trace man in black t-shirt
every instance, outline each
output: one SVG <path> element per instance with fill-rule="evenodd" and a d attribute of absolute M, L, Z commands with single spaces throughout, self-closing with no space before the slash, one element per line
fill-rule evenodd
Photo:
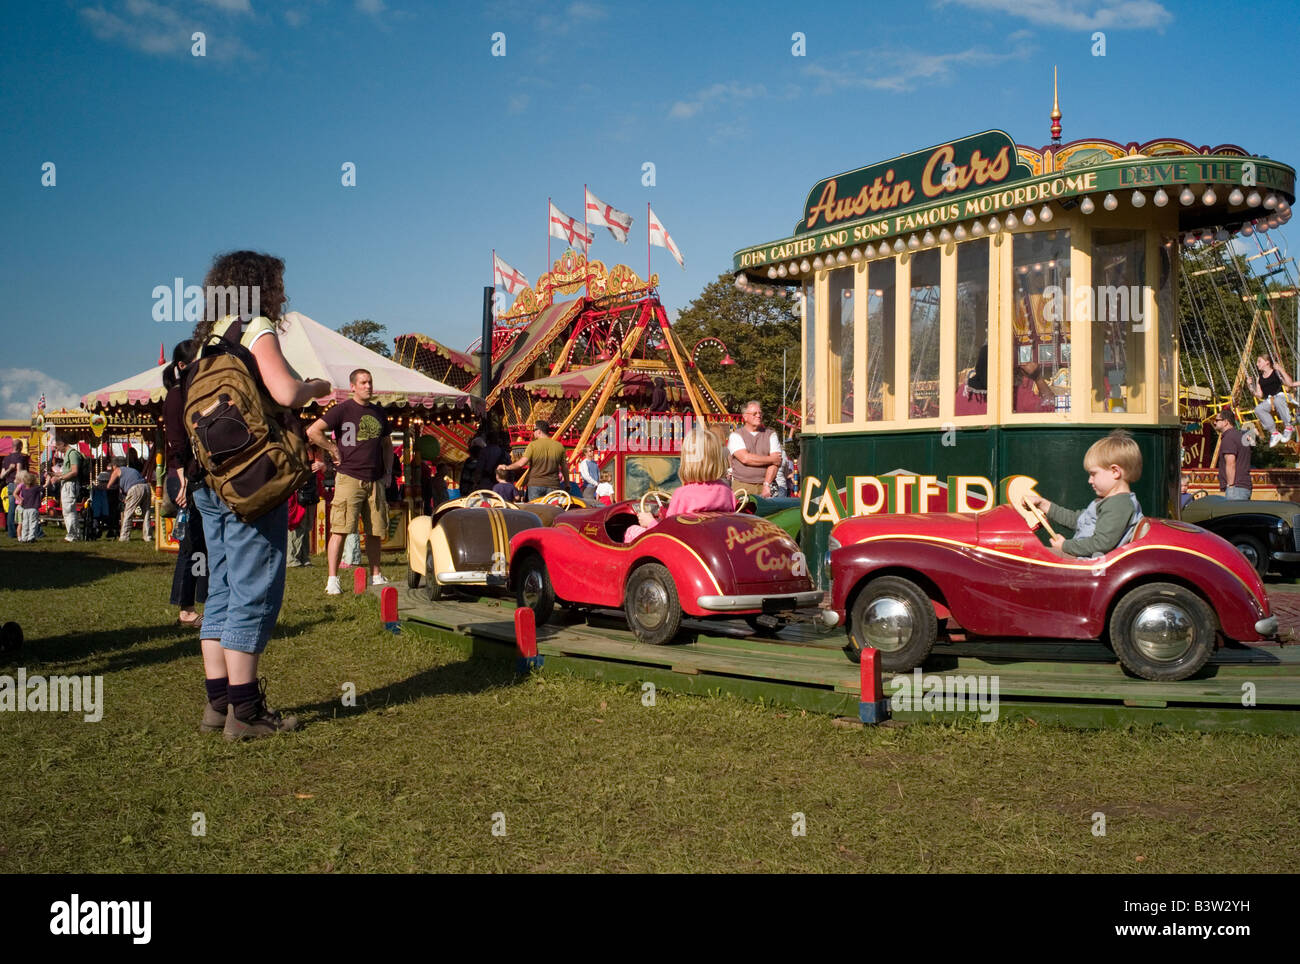
<path fill-rule="evenodd" d="M 387 584 L 380 568 L 380 546 L 388 531 L 385 489 L 392 479 L 394 452 L 388 423 L 382 409 L 370 402 L 373 392 L 372 373 L 359 368 L 350 374 L 351 397 L 333 406 L 308 428 L 308 439 L 330 455 L 338 468 L 330 517 L 330 535 L 327 549 L 328 575 L 326 593 L 334 596 L 341 592 L 337 574 L 345 535 L 356 530 L 359 518 L 365 523 L 365 540 L 372 585 Z M 326 431 L 332 431 L 335 439 L 326 438 Z"/>

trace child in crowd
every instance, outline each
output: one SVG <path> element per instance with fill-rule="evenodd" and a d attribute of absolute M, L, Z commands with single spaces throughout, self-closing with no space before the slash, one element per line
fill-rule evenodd
<path fill-rule="evenodd" d="M 18 541 L 23 542 L 35 542 L 38 532 L 38 510 L 43 491 L 36 483 L 36 476 L 29 471 L 18 472 L 16 477 L 19 483 L 14 492 L 15 505 L 10 508 L 18 514 Z"/>
<path fill-rule="evenodd" d="M 685 513 L 713 511 L 735 512 L 734 494 L 725 481 L 729 459 L 717 437 L 706 429 L 697 426 L 682 441 L 679 475 L 683 484 L 674 491 L 663 515 L 664 519 Z M 624 537 L 624 542 L 630 542 L 643 532 L 655 526 L 659 521 L 650 512 L 640 512 L 637 517 L 640 524 L 629 527 Z"/>
<path fill-rule="evenodd" d="M 1141 478 L 1142 456 L 1137 444 L 1128 432 L 1118 430 L 1094 443 L 1085 454 L 1084 465 L 1089 475 L 1089 482 L 1098 498 L 1081 511 L 1067 510 L 1037 495 L 1035 502 L 1051 521 L 1074 530 L 1074 538 L 1066 539 L 1058 534 L 1051 539 L 1051 550 L 1064 558 L 1097 558 L 1128 541 L 1143 516 L 1140 505 L 1129 485 Z"/>
<path fill-rule="evenodd" d="M 495 469 L 496 482 L 492 487 L 492 491 L 498 494 L 507 502 L 512 503 L 518 501 L 519 491 L 511 480 L 512 473 L 503 464 L 499 464 Z"/>
<path fill-rule="evenodd" d="M 600 481 L 596 488 L 595 493 L 598 502 L 607 506 L 613 504 L 614 489 L 611 483 L 611 477 L 609 473 L 602 473 L 600 477 Z"/>

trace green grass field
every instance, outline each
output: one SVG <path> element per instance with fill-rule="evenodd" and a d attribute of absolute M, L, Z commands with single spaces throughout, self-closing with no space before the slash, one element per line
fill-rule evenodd
<path fill-rule="evenodd" d="M 139 543 L 66 544 L 56 537 L 28 547 L 0 538 L 0 619 L 20 621 L 28 638 L 20 658 L 0 673 L 103 675 L 105 710 L 98 724 L 69 713 L 0 713 L 0 872 L 747 871 L 1279 872 L 1296 870 L 1300 831 L 1295 738 L 1134 730 L 1090 732 L 1014 723 L 845 728 L 824 717 L 739 700 L 659 694 L 655 707 L 642 706 L 640 689 L 545 675 L 519 679 L 502 663 L 468 660 L 437 643 L 381 631 L 374 597 L 324 597 L 324 568 L 290 570 L 285 610 L 263 663 L 272 705 L 300 715 L 302 731 L 240 746 L 197 731 L 204 698 L 197 638 L 177 626 L 167 601 L 173 560 Z M 340 702 L 346 683 L 355 685 L 356 707 Z M 1105 813 L 1106 834 L 1094 836 L 1094 812 Z M 793 836 L 794 813 L 804 814 L 806 836 Z M 494 814 L 503 814 L 505 835 L 493 835 Z M 194 836 L 195 814 L 202 814 L 206 834 Z M 404 565 L 394 559 L 387 574 L 400 579 Z"/>

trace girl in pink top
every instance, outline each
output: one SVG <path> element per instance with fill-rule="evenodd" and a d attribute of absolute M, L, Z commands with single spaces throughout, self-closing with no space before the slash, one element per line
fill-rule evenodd
<path fill-rule="evenodd" d="M 717 437 L 705 428 L 697 426 L 683 439 L 679 475 L 683 483 L 672 495 L 662 518 L 669 518 L 680 514 L 711 511 L 718 512 L 735 512 L 734 494 L 724 478 L 728 465 L 728 460 Z M 629 527 L 623 541 L 628 543 L 659 522 L 650 512 L 639 512 L 638 519 L 640 524 Z"/>

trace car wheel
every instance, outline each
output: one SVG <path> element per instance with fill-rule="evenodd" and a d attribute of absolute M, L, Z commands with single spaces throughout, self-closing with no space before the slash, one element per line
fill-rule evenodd
<path fill-rule="evenodd" d="M 1229 542 L 1240 552 L 1262 578 L 1266 573 L 1269 565 L 1269 557 L 1267 551 L 1262 543 L 1254 537 L 1249 535 L 1236 535 Z"/>
<path fill-rule="evenodd" d="M 420 574 L 413 569 L 408 568 L 406 580 L 408 588 L 415 589 L 419 587 L 421 580 Z"/>
<path fill-rule="evenodd" d="M 541 556 L 531 552 L 523 562 L 517 580 L 517 605 L 533 610 L 536 627 L 540 627 L 546 624 L 552 615 L 556 600 L 554 590 L 544 561 Z"/>
<path fill-rule="evenodd" d="M 886 576 L 872 580 L 860 592 L 851 610 L 848 653 L 855 662 L 860 660 L 862 648 L 873 647 L 880 652 L 882 670 L 892 672 L 905 672 L 921 664 L 936 642 L 938 626 L 934 606 L 926 593 L 912 581 L 902 577 Z"/>
<path fill-rule="evenodd" d="M 627 582 L 624 607 L 630 627 L 640 640 L 655 645 L 667 644 L 675 637 L 680 627 L 682 614 L 677 592 L 669 570 L 661 564 L 651 563 L 636 569 Z"/>
<path fill-rule="evenodd" d="M 1132 590 L 1123 597 L 1113 611 L 1109 626 L 1112 647 L 1123 665 L 1137 676 L 1154 681 L 1177 681 L 1187 678 L 1202 668 L 1212 654 L 1218 621 L 1213 611 L 1204 600 L 1185 587 L 1169 583 L 1151 583 Z"/>
<path fill-rule="evenodd" d="M 435 576 L 435 565 L 431 546 L 427 546 L 426 551 L 426 570 L 425 581 L 427 598 L 433 602 L 439 601 L 444 595 L 442 589 Z"/>

